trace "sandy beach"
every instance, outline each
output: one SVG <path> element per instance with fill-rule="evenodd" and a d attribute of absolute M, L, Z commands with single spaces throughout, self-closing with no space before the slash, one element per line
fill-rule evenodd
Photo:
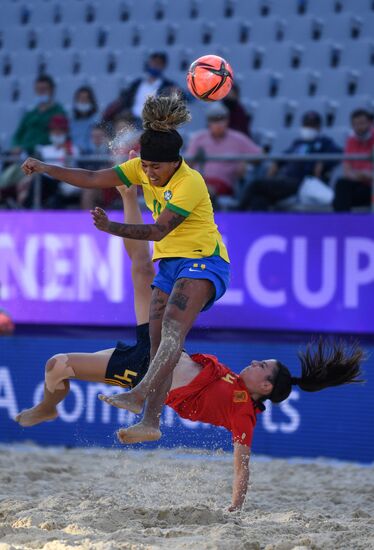
<path fill-rule="evenodd" d="M 147 549 L 252 550 L 374 550 L 374 467 L 363 467 L 349 464 L 307 463 L 278 460 L 255 460 L 252 465 L 251 487 L 243 512 L 233 514 L 226 511 L 230 501 L 232 468 L 231 455 L 222 453 L 207 456 L 184 450 L 142 452 L 94 449 L 44 449 L 32 446 L 24 447 L 1 446 L 0 451 L 0 550 L 22 549 L 59 550 L 143 550 Z"/>

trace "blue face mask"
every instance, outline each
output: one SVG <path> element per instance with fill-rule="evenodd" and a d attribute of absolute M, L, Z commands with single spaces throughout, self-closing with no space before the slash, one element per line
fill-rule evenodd
<path fill-rule="evenodd" d="M 44 95 L 36 95 L 35 98 L 35 102 L 36 106 L 38 106 L 44 104 L 49 103 L 51 98 L 50 95 L 46 94 Z"/>
<path fill-rule="evenodd" d="M 157 69 L 153 67 L 152 67 L 147 64 L 145 67 L 145 72 L 150 76 L 154 78 L 159 78 L 161 77 L 163 72 L 161 69 Z"/>

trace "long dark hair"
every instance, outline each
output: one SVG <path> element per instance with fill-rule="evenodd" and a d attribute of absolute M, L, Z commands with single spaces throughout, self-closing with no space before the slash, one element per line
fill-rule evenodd
<path fill-rule="evenodd" d="M 306 349 L 298 353 L 301 369 L 301 377 L 293 377 L 286 366 L 278 362 L 278 372 L 275 378 L 272 392 L 268 397 L 273 403 L 278 403 L 286 399 L 292 390 L 292 385 L 296 385 L 306 392 L 313 392 L 336 386 L 353 383 L 363 383 L 361 368 L 361 364 L 365 357 L 365 353 L 357 342 L 350 344 L 343 340 L 332 340 L 321 337 L 318 340 L 307 345 Z"/>

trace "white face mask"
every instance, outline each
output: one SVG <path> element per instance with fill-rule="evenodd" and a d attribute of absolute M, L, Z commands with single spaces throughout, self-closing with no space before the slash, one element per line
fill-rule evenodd
<path fill-rule="evenodd" d="M 57 146 L 62 145 L 65 143 L 67 136 L 66 134 L 50 134 L 50 141 L 51 141 L 53 145 Z"/>
<path fill-rule="evenodd" d="M 317 137 L 319 132 L 316 129 L 308 127 L 301 127 L 300 130 L 300 138 L 306 141 L 311 141 Z"/>
<path fill-rule="evenodd" d="M 76 110 L 80 112 L 81 113 L 85 114 L 92 110 L 92 106 L 93 107 L 91 103 L 86 103 L 76 102 L 74 106 Z"/>

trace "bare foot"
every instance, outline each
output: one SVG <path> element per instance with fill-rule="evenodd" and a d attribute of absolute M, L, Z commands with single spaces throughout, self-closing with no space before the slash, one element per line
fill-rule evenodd
<path fill-rule="evenodd" d="M 142 412 L 144 401 L 138 398 L 131 391 L 126 393 L 109 396 L 102 394 L 98 394 L 98 398 L 103 401 L 107 403 L 116 407 L 128 410 L 136 414 L 138 414 Z"/>
<path fill-rule="evenodd" d="M 155 441 L 161 438 L 161 431 L 154 427 L 141 422 L 128 428 L 122 428 L 117 431 L 117 437 L 120 442 L 124 444 L 133 444 L 141 442 L 150 441 Z"/>
<path fill-rule="evenodd" d="M 39 405 L 35 406 L 35 407 L 21 411 L 15 418 L 15 419 L 21 426 L 26 427 L 30 427 L 46 421 L 50 421 L 55 419 L 59 415 L 56 409 L 48 411 Z"/>

